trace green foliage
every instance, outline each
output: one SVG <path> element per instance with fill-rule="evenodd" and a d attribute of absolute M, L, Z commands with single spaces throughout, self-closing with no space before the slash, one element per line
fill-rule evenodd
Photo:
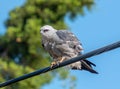
<path fill-rule="evenodd" d="M 15 8 L 15 9 L 10 12 L 10 16 L 8 20 L 6 22 L 7 31 L 6 31 L 5 35 L 0 37 L 0 58 L 1 56 L 0 63 L 0 82 L 19 76 L 33 71 L 39 68 L 42 68 L 46 66 L 49 66 L 50 62 L 50 58 L 48 54 L 46 54 L 46 53 L 41 46 L 40 34 L 40 27 L 46 24 L 52 25 L 56 28 L 65 28 L 67 27 L 65 23 L 64 22 L 64 18 L 69 12 L 70 16 L 70 19 L 72 19 L 78 14 L 83 14 L 83 8 L 86 7 L 90 10 L 92 3 L 93 5 L 93 0 L 27 0 L 25 4 L 23 6 Z M 46 73 L 46 74 L 32 78 L 23 81 L 7 87 L 3 89 L 36 89 L 41 86 L 45 84 L 50 82 L 54 75 L 54 73 Z M 65 71 L 58 70 L 58 72 L 57 72 L 61 77 L 61 79 L 65 79 L 69 73 Z"/>
<path fill-rule="evenodd" d="M 33 69 L 28 66 L 25 67 L 14 63 L 13 61 L 7 62 L 1 59 L 0 60 L 0 77 L 1 75 L 0 80 L 0 82 L 2 82 L 11 78 L 14 78 L 16 76 L 21 76 L 21 75 L 35 71 L 35 69 Z M 25 89 L 29 88 L 30 89 L 34 89 L 38 88 L 44 84 L 45 83 L 49 83 L 52 77 L 49 73 L 46 73 L 46 74 L 39 76 L 33 77 L 35 78 L 30 78 L 21 82 L 16 83 L 13 85 L 8 86 L 2 89 Z M 37 80 L 37 84 L 36 82 Z M 43 81 L 40 81 L 41 80 Z"/>

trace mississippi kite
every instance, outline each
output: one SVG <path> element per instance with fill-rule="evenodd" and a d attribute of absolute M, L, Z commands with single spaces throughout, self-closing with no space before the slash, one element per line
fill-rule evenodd
<path fill-rule="evenodd" d="M 53 58 L 53 62 L 51 64 L 51 68 L 54 65 L 58 64 L 66 60 L 68 60 L 72 58 L 76 57 L 82 54 L 83 49 L 81 44 L 80 42 L 74 34 L 67 30 L 57 30 L 52 27 L 53 26 L 46 25 L 42 27 L 41 27 L 40 31 L 42 38 L 42 45 L 47 52 L 49 52 L 50 56 Z M 93 70 L 92 66 L 96 66 L 95 64 L 85 59 L 84 60 L 80 60 L 80 61 L 67 65 L 72 69 L 77 70 L 86 70 L 92 73 L 97 73 L 95 74 L 99 73 L 95 71 L 96 70 Z"/>

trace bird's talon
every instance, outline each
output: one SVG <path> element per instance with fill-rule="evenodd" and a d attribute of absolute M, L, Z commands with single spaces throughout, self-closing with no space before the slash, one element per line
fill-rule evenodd
<path fill-rule="evenodd" d="M 56 62 L 52 62 L 50 66 L 51 68 L 56 65 L 59 66 L 59 64 L 62 62 L 58 61 Z"/>
<path fill-rule="evenodd" d="M 56 62 L 52 62 L 50 66 L 52 68 L 55 64 L 56 66 Z"/>

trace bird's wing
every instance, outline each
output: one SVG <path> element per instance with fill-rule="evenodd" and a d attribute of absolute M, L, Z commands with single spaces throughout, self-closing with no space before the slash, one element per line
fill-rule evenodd
<path fill-rule="evenodd" d="M 71 32 L 66 30 L 58 30 L 56 33 L 61 40 L 64 40 L 62 41 L 68 43 L 69 47 L 74 49 L 78 52 L 81 52 L 83 50 L 82 45 L 75 35 Z"/>

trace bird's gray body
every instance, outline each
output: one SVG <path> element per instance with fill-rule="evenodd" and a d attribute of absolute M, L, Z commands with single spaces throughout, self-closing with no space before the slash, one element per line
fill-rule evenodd
<path fill-rule="evenodd" d="M 59 58 L 63 58 L 64 56 L 64 60 L 68 60 L 74 57 L 76 57 L 80 55 L 81 55 L 81 53 L 83 50 L 82 46 L 78 39 L 77 38 L 74 34 L 67 30 L 56 30 L 52 27 L 48 25 L 44 25 L 46 26 L 41 27 L 42 43 L 42 44 L 46 51 L 48 51 L 51 56 L 51 58 L 52 56 L 54 61 L 59 61 Z M 93 70 L 91 65 L 95 65 L 94 66 L 96 65 L 86 60 L 81 60 L 81 61 L 70 64 L 69 67 L 72 69 L 76 69 L 83 70 L 81 69 L 87 70 L 93 73 L 98 73 L 94 70 Z"/>

